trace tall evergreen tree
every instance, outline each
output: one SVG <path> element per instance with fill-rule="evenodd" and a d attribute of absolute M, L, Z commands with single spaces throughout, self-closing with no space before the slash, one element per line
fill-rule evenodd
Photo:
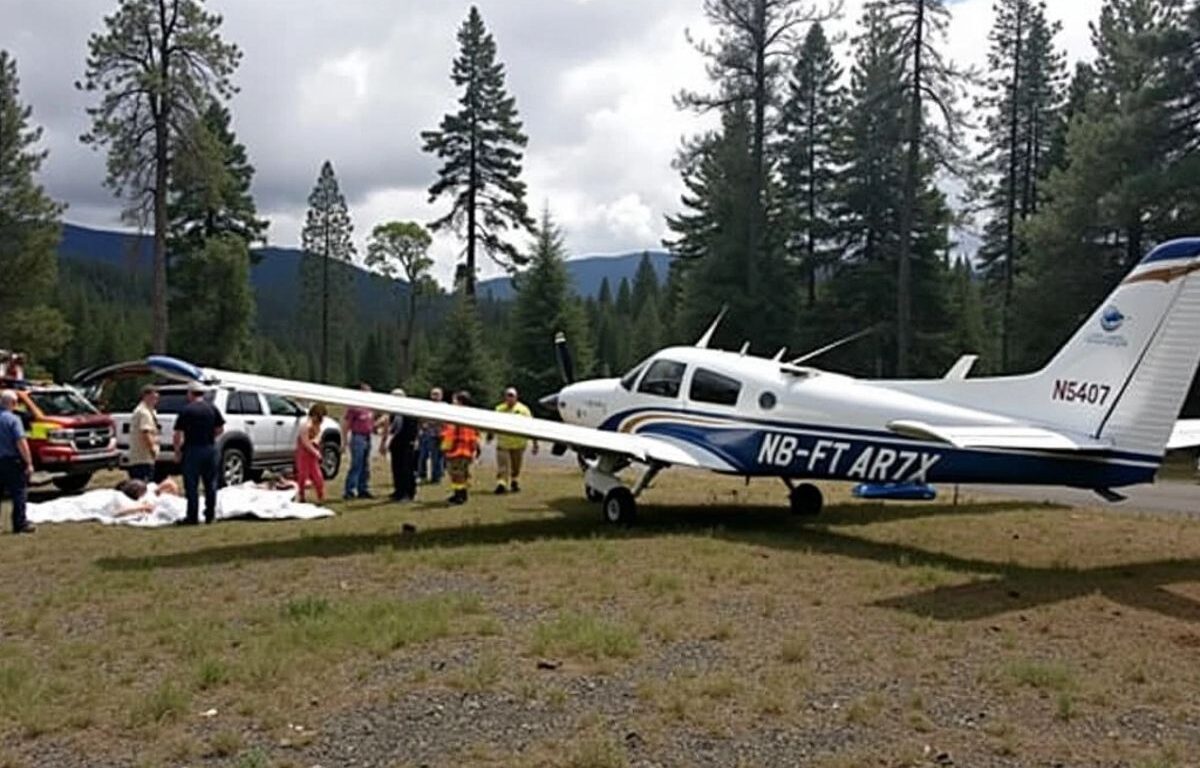
<path fill-rule="evenodd" d="M 554 339 L 557 332 L 565 333 L 575 357 L 575 367 L 578 372 L 586 372 L 592 367 L 591 348 L 585 332 L 582 309 L 573 293 L 565 264 L 565 248 L 562 234 L 547 209 L 543 213 L 529 261 L 529 268 L 516 276 L 517 297 L 512 309 L 511 340 L 509 346 L 512 375 L 511 382 L 527 398 L 535 398 L 556 391 L 561 387 L 554 348 Z"/>
<path fill-rule="evenodd" d="M 194 151 L 179 154 L 171 181 L 171 195 L 168 201 L 169 245 L 172 257 L 202 250 L 206 239 L 220 235 L 234 235 L 249 245 L 264 241 L 269 222 L 259 218 L 251 190 L 255 168 L 250 164 L 245 146 L 238 141 L 230 126 L 230 110 L 214 99 L 200 118 L 189 127 L 186 142 Z"/>
<path fill-rule="evenodd" d="M 782 117 L 780 149 L 783 205 L 790 237 L 787 244 L 788 252 L 798 257 L 806 282 L 809 307 L 815 303 L 817 273 L 830 264 L 836 253 L 830 242 L 836 231 L 834 207 L 837 170 L 836 156 L 838 139 L 844 132 L 842 117 L 843 104 L 842 71 L 820 23 L 812 25 L 797 52 Z"/>
<path fill-rule="evenodd" d="M 168 206 L 170 229 L 171 270 L 179 275 L 170 288 L 171 311 L 177 318 L 169 334 L 172 349 L 180 355 L 216 366 L 243 367 L 253 365 L 254 348 L 250 338 L 254 319 L 255 299 L 249 285 L 251 255 L 249 245 L 264 238 L 268 222 L 259 218 L 250 189 L 254 172 L 245 149 L 230 129 L 230 112 L 214 99 L 201 118 L 192 124 L 187 135 L 193 151 L 177 154 Z"/>
<path fill-rule="evenodd" d="M 803 326 L 818 335 L 803 340 L 813 346 L 857 328 L 878 327 L 874 346 L 865 341 L 837 351 L 828 359 L 859 373 L 894 376 L 900 369 L 897 338 L 902 320 L 895 299 L 901 275 L 897 265 L 901 253 L 908 154 L 907 114 L 910 106 L 903 89 L 906 55 L 902 43 L 904 33 L 877 4 L 866 8 L 855 47 L 847 112 L 847 129 L 839 146 L 839 160 L 844 166 L 839 183 L 839 214 L 843 254 L 825 297 L 819 297 L 817 309 L 807 314 Z M 919 165 L 909 278 L 914 300 L 909 329 L 922 335 L 922 345 L 910 356 L 911 371 L 935 373 L 950 353 L 947 334 L 951 321 L 948 311 L 945 261 L 949 213 L 943 196 L 934 183 L 934 163 L 926 157 Z"/>
<path fill-rule="evenodd" d="M 477 405 L 485 405 L 498 395 L 497 374 L 492 362 L 494 356 L 485 345 L 483 329 L 476 302 L 463 292 L 455 296 L 453 309 L 443 325 L 437 349 L 428 374 L 431 385 L 440 386 L 449 391 L 466 390 L 471 393 Z"/>
<path fill-rule="evenodd" d="M 177 286 L 188 286 L 181 295 L 185 298 L 174 304 L 174 321 L 171 329 L 172 347 L 177 353 L 195 362 L 216 367 L 233 368 L 248 367 L 251 363 L 252 346 L 251 331 L 253 326 L 255 302 L 250 283 L 250 260 L 246 242 L 235 234 L 219 234 L 203 240 L 202 250 L 190 252 L 172 267 L 178 276 Z"/>
<path fill-rule="evenodd" d="M 648 252 L 644 252 L 636 269 L 631 289 L 631 309 L 634 315 L 638 314 L 646 303 L 652 300 L 657 302 L 659 291 L 659 284 L 658 277 Z"/>
<path fill-rule="evenodd" d="M 990 34 L 989 69 L 985 95 L 978 104 L 986 113 L 986 147 L 979 160 L 989 173 L 989 185 L 982 197 L 990 216 L 984 228 L 984 240 L 978 254 L 986 275 L 998 289 L 1000 326 L 1000 368 L 1007 371 L 1011 352 L 1011 306 L 1014 281 L 1024 247 L 1019 241 L 1018 225 L 1039 208 L 1041 184 L 1048 175 L 1053 157 L 1052 147 L 1062 73 L 1062 57 L 1055 52 L 1052 38 L 1060 26 L 1046 21 L 1044 0 L 997 0 L 995 7 L 995 22 Z"/>
<path fill-rule="evenodd" d="M 407 310 L 400 339 L 401 356 L 399 376 L 406 381 L 412 371 L 412 341 L 415 330 L 418 304 L 421 297 L 432 293 L 433 284 L 429 272 L 433 262 L 426 254 L 433 240 L 428 232 L 418 223 L 393 221 L 376 226 L 371 233 L 365 265 L 398 284 L 402 280 L 407 284 Z"/>
<path fill-rule="evenodd" d="M 1195 231 L 1200 226 L 1198 156 L 1196 141 L 1172 118 L 1194 101 L 1198 83 L 1184 74 L 1193 63 L 1195 32 L 1189 33 L 1189 16 L 1180 0 L 1107 0 L 1091 32 L 1097 55 L 1092 86 L 1083 111 L 1072 118 L 1066 136 L 1066 167 L 1051 174 L 1046 186 L 1048 202 L 1026 225 L 1030 245 L 1029 276 L 1018 283 L 1017 307 L 1023 330 L 1022 362 L 1029 366 L 1042 362 L 1072 328 L 1156 242 Z"/>
<path fill-rule="evenodd" d="M 36 148 L 41 136 L 41 128 L 30 125 L 31 108 L 20 101 L 16 62 L 6 51 L 0 50 L 0 266 L 0 347 L 21 349 L 41 360 L 55 357 L 70 338 L 70 329 L 59 311 L 50 307 L 57 280 L 57 245 L 60 233 L 59 220 L 63 207 L 51 199 L 35 179 L 48 152 Z"/>
<path fill-rule="evenodd" d="M 453 62 L 452 81 L 462 89 L 458 112 L 444 116 L 437 130 L 422 132 L 423 150 L 444 161 L 436 181 L 429 189 L 430 203 L 447 194 L 453 198 L 452 209 L 445 215 L 430 224 L 433 231 L 451 229 L 466 239 L 465 259 L 460 278 L 467 295 L 475 296 L 477 254 L 479 250 L 510 270 L 525 262 L 519 250 L 504 238 L 508 229 L 532 231 L 534 226 L 525 202 L 525 184 L 520 178 L 523 149 L 527 143 L 513 97 L 506 92 L 504 66 L 496 58 L 497 49 L 493 36 L 486 29 L 478 9 L 473 6 L 458 33 L 459 53 Z"/>
<path fill-rule="evenodd" d="M 109 147 L 106 184 L 127 201 L 126 215 L 139 224 L 151 213 L 153 233 L 153 349 L 165 353 L 168 339 L 167 237 L 169 228 L 167 205 L 173 162 L 194 149 L 187 134 L 213 98 L 229 98 L 235 90 L 230 79 L 242 55 L 236 46 L 220 38 L 221 16 L 206 12 L 200 0 L 120 0 L 116 11 L 104 19 L 105 29 L 90 36 L 85 78 L 77 87 L 100 95 L 99 104 L 88 109 L 93 126 L 81 139 L 88 145 Z"/>
<path fill-rule="evenodd" d="M 950 164 L 960 147 L 963 119 L 956 106 L 964 81 L 964 73 L 945 60 L 936 44 L 945 39 L 949 15 L 945 0 L 876 0 L 871 4 L 883 10 L 889 24 L 899 28 L 898 44 L 904 69 L 902 88 L 907 100 L 905 120 L 906 157 L 900 222 L 897 282 L 896 362 L 898 375 L 906 377 L 910 373 L 913 326 L 912 316 L 914 295 L 912 272 L 916 221 L 926 160 Z"/>
<path fill-rule="evenodd" d="M 319 321 L 319 375 L 322 382 L 330 382 L 329 358 L 330 346 L 338 340 L 349 316 L 353 273 L 346 265 L 352 262 L 355 252 L 351 237 L 353 229 L 345 199 L 340 190 L 331 162 L 327 160 L 323 163 L 316 184 L 308 199 L 309 207 L 302 233 L 303 258 L 301 264 L 301 274 L 303 294 L 301 324 L 315 311 Z M 355 369 L 352 365 L 345 368 L 346 375 L 351 375 Z"/>

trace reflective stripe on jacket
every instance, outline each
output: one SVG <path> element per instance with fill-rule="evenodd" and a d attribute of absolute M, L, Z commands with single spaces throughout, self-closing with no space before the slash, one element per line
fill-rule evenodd
<path fill-rule="evenodd" d="M 474 458 L 478 449 L 479 439 L 478 433 L 474 428 L 452 424 L 445 424 L 442 429 L 441 440 L 442 449 L 446 458 Z"/>

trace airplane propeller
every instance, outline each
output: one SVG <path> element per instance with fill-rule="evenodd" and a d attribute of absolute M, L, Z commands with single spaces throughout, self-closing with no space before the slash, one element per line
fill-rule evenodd
<path fill-rule="evenodd" d="M 574 383 L 575 377 L 574 362 L 564 333 L 560 331 L 556 333 L 554 340 L 555 352 L 557 364 L 560 376 L 563 382 L 564 386 Z"/>

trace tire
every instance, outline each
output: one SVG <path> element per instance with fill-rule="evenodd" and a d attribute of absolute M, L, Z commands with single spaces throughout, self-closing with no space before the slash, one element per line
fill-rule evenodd
<path fill-rule="evenodd" d="M 227 447 L 221 452 L 218 478 L 220 487 L 228 487 L 241 484 L 249 478 L 250 474 L 249 460 L 245 451 L 236 447 Z"/>
<path fill-rule="evenodd" d="M 82 474 L 76 474 L 55 478 L 52 481 L 53 485 L 61 491 L 68 493 L 75 493 L 81 491 L 86 487 L 93 477 L 93 473 L 86 473 Z"/>
<path fill-rule="evenodd" d="M 591 487 L 585 485 L 585 497 L 588 501 L 598 503 L 604 500 L 604 495 Z"/>
<path fill-rule="evenodd" d="M 323 477 L 327 481 L 333 480 L 339 472 L 342 455 L 340 445 L 331 440 L 322 442 L 321 447 L 321 469 Z"/>
<path fill-rule="evenodd" d="M 794 488 L 789 495 L 790 505 L 792 513 L 799 516 L 811 517 L 819 514 L 823 505 L 823 496 L 818 487 L 810 483 L 802 483 Z"/>
<path fill-rule="evenodd" d="M 631 491 L 624 487 L 618 487 L 611 490 L 604 496 L 602 509 L 605 521 L 613 525 L 630 526 L 636 521 L 636 502 Z"/>

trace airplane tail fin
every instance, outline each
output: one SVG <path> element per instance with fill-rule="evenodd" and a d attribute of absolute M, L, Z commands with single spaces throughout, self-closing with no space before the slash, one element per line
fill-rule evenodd
<path fill-rule="evenodd" d="M 1121 450 L 1162 456 L 1200 360 L 1200 238 L 1171 241 L 1154 249 L 1126 277 L 1058 353 L 1043 369 L 1020 382 L 1033 389 L 1020 393 L 1032 418 L 1110 442 Z"/>

